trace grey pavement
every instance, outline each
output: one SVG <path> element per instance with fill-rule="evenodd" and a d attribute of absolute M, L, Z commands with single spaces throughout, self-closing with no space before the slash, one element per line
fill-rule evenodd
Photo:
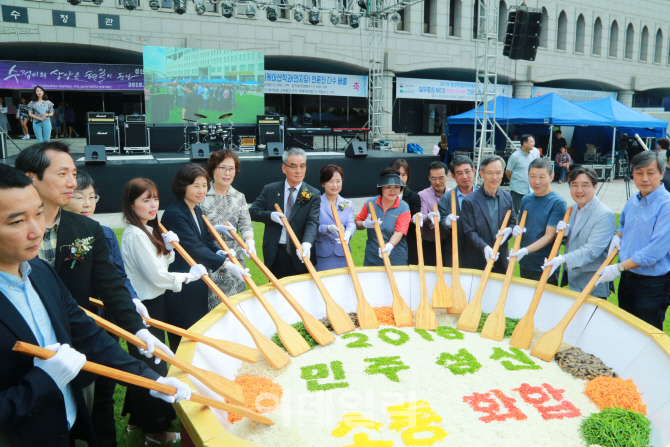
<path fill-rule="evenodd" d="M 624 180 L 618 179 L 611 182 L 604 183 L 598 194 L 601 201 L 612 209 L 614 213 L 621 213 L 627 200 Z M 124 228 L 125 224 L 120 213 L 95 214 L 94 218 L 102 224 L 114 229 Z M 559 184 L 555 181 L 551 187 L 564 197 L 569 205 L 574 202 L 571 198 L 568 183 Z M 368 197 L 360 197 L 358 198 L 348 198 L 354 202 L 355 210 L 360 210 L 365 203 Z M 635 194 L 639 191 L 635 186 L 634 182 L 630 181 L 630 191 L 631 195 Z M 447 187 L 452 188 L 456 187 L 456 183 L 451 180 L 447 182 Z M 159 220 L 162 215 L 162 211 L 159 211 Z"/>

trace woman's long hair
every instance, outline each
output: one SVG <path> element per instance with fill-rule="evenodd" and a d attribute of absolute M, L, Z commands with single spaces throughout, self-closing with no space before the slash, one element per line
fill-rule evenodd
<path fill-rule="evenodd" d="M 152 232 L 150 233 L 134 211 L 132 207 L 136 199 L 142 196 L 145 192 L 149 191 L 151 198 L 160 198 L 156 184 L 151 180 L 144 178 L 136 178 L 131 180 L 124 186 L 123 195 L 123 215 L 126 222 L 139 228 L 147 235 L 152 243 L 156 248 L 158 256 L 170 254 L 164 244 L 158 224 L 158 218 L 147 221 L 147 225 L 152 228 Z"/>

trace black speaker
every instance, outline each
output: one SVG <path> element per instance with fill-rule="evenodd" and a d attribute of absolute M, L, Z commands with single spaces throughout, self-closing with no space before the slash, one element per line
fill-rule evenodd
<path fill-rule="evenodd" d="M 258 124 L 259 144 L 267 144 L 273 142 L 282 142 L 281 128 L 280 124 Z"/>
<path fill-rule="evenodd" d="M 360 141 L 354 140 L 346 147 L 345 152 L 345 157 L 350 158 L 363 158 L 368 156 L 368 151 L 365 143 Z"/>
<path fill-rule="evenodd" d="M 85 164 L 105 164 L 107 160 L 106 159 L 106 151 L 104 145 L 85 145 Z"/>
<path fill-rule="evenodd" d="M 118 147 L 116 140 L 116 126 L 114 122 L 88 122 L 88 144 L 93 146 L 98 145 L 102 145 L 105 147 Z"/>
<path fill-rule="evenodd" d="M 142 122 L 129 122 L 125 124 L 125 147 L 147 147 L 149 146 L 148 142 L 147 129 L 146 123 Z"/>
<path fill-rule="evenodd" d="M 508 19 L 507 31 L 504 42 L 503 55 L 515 60 L 521 59 L 524 60 L 534 61 L 537 51 L 541 31 L 542 15 L 541 11 L 530 10 L 524 6 L 509 12 Z"/>
<path fill-rule="evenodd" d="M 210 149 L 208 143 L 196 143 L 191 145 L 191 161 L 200 160 L 207 160 L 210 155 Z"/>
<path fill-rule="evenodd" d="M 281 159 L 284 151 L 283 143 L 277 142 L 268 142 L 265 149 L 263 153 L 263 158 L 269 160 Z"/>

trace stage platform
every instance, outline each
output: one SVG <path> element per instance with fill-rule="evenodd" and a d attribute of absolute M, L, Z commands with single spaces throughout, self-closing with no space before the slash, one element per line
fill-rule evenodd
<path fill-rule="evenodd" d="M 190 155 L 179 153 L 154 153 L 146 155 L 109 155 L 107 164 L 85 164 L 83 153 L 72 153 L 77 168 L 86 169 L 95 180 L 101 197 L 96 212 L 101 213 L 114 213 L 122 211 L 121 191 L 125 183 L 135 177 L 146 177 L 157 183 L 161 199 L 160 209 L 167 207 L 174 199 L 170 189 L 170 182 L 181 166 L 190 161 Z M 318 189 L 322 189 L 319 182 L 319 173 L 322 166 L 333 163 L 345 170 L 342 197 L 360 197 L 377 195 L 376 184 L 380 172 L 396 158 L 404 158 L 408 161 L 411 171 L 411 181 L 409 185 L 415 192 L 430 186 L 428 178 L 428 167 L 430 163 L 438 160 L 437 156 L 384 151 L 370 151 L 367 158 L 346 158 L 343 152 L 328 152 L 306 151 L 308 168 L 305 181 Z M 234 188 L 244 193 L 248 203 L 253 202 L 266 184 L 285 179 L 281 169 L 281 160 L 265 160 L 261 152 L 238 153 L 241 160 L 240 170 L 233 183 Z M 13 166 L 16 155 L 0 161 Z M 205 165 L 204 160 L 195 163 Z"/>

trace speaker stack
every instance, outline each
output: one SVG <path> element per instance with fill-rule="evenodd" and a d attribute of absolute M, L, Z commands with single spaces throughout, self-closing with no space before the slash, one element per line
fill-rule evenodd
<path fill-rule="evenodd" d="M 284 143 L 284 117 L 277 115 L 257 115 L 258 146 L 266 146 L 270 143 Z"/>
<path fill-rule="evenodd" d="M 542 13 L 541 9 L 533 8 L 529 8 L 522 6 L 518 8 L 510 10 L 508 17 L 508 21 L 506 34 L 503 51 L 503 55 L 515 60 L 523 60 L 534 61 L 536 56 L 538 46 L 541 32 L 542 17 Z"/>
<path fill-rule="evenodd" d="M 145 154 L 150 152 L 150 144 L 145 115 L 127 115 L 125 121 L 125 149 L 126 153 L 137 152 L 145 153 Z"/>
<path fill-rule="evenodd" d="M 345 158 L 363 158 L 368 156 L 368 151 L 365 142 L 358 141 L 353 139 L 347 146 L 345 150 Z"/>
<path fill-rule="evenodd" d="M 117 128 L 115 114 L 112 112 L 89 112 L 87 115 L 88 133 L 87 138 L 88 145 L 102 145 L 107 151 L 116 152 L 120 152 L 119 145 L 117 139 Z"/>

